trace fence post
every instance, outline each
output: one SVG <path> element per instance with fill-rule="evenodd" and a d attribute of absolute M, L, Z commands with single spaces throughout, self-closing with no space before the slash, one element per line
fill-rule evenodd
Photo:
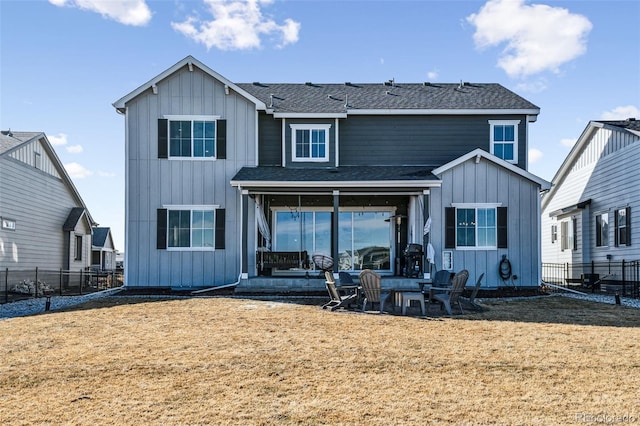
<path fill-rule="evenodd" d="M 595 274 L 595 263 L 592 259 L 591 264 L 591 274 Z"/>
<path fill-rule="evenodd" d="M 84 270 L 81 269 L 80 272 L 80 295 L 84 294 L 83 293 L 83 289 L 84 275 Z"/>
<path fill-rule="evenodd" d="M 625 296 L 626 294 L 626 262 L 623 258 L 622 263 L 622 295 Z"/>
<path fill-rule="evenodd" d="M 8 303 L 8 280 L 9 268 L 6 268 L 5 271 L 5 303 Z"/>
<path fill-rule="evenodd" d="M 59 277 L 59 290 L 60 296 L 63 296 L 63 270 L 64 269 L 60 268 Z"/>
<path fill-rule="evenodd" d="M 35 274 L 34 291 L 34 298 L 37 298 L 38 290 L 38 267 L 36 267 L 35 270 Z"/>

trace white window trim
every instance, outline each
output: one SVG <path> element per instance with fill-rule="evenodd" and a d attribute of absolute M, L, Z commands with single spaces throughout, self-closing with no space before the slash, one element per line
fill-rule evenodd
<path fill-rule="evenodd" d="M 480 203 L 476 204 L 470 203 L 451 203 L 451 206 L 456 208 L 456 250 L 465 251 L 486 251 L 497 250 L 498 231 L 497 218 L 497 207 L 501 207 L 503 203 Z M 495 236 L 496 246 L 458 246 L 457 241 L 457 231 L 458 227 L 457 222 L 457 213 L 458 209 L 475 209 L 476 213 L 475 215 L 477 220 L 477 213 L 478 209 L 495 209 Z M 476 221 L 475 230 L 475 241 L 478 242 L 478 227 Z"/>
<path fill-rule="evenodd" d="M 166 251 L 186 252 L 190 252 L 215 251 L 215 220 L 216 210 L 220 208 L 220 205 L 163 205 L 163 209 L 167 209 L 167 215 L 169 211 L 189 210 L 191 213 L 191 221 L 192 219 L 192 213 L 194 210 L 199 211 L 209 211 L 214 210 L 214 236 L 213 247 L 169 247 L 169 231 L 167 226 L 167 234 Z M 190 232 L 191 230 L 191 222 L 190 224 Z"/>
<path fill-rule="evenodd" d="M 494 136 L 494 126 L 499 125 L 512 125 L 515 127 L 514 132 L 514 142 L 513 140 L 514 148 L 514 156 L 513 160 L 503 160 L 513 164 L 517 164 L 519 155 L 518 154 L 518 127 L 521 121 L 522 120 L 487 120 L 490 125 L 490 151 L 494 156 L 494 143 L 495 145 Z M 497 142 L 500 143 L 505 143 L 503 142 Z"/>
<path fill-rule="evenodd" d="M 193 124 L 194 121 L 211 121 L 216 122 L 216 133 L 217 131 L 217 120 L 221 119 L 221 115 L 164 115 L 161 117 L 168 120 L 167 127 L 168 125 L 167 133 L 169 130 L 171 121 L 189 121 Z M 170 146 L 168 147 L 167 152 L 168 160 L 179 161 L 215 161 L 217 157 L 217 150 L 215 151 L 215 155 L 211 157 L 193 157 L 193 135 L 192 133 L 191 143 L 192 155 L 188 157 L 180 156 L 170 156 Z M 167 143 L 170 143 L 170 136 L 169 133 L 167 135 Z M 217 140 L 214 140 L 214 150 L 216 147 Z"/>
<path fill-rule="evenodd" d="M 329 149 L 330 145 L 330 132 L 331 124 L 290 124 L 291 132 L 291 146 L 292 162 L 328 162 L 330 157 Z M 325 130 L 325 153 L 324 157 L 319 157 L 315 158 L 311 157 L 296 157 L 296 130 Z"/>

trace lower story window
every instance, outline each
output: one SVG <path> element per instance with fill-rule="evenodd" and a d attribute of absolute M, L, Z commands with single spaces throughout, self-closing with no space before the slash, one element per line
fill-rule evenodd
<path fill-rule="evenodd" d="M 631 245 L 630 235 L 631 221 L 631 214 L 630 209 L 628 206 L 627 208 L 617 209 L 615 212 L 615 246 L 627 246 Z"/>
<path fill-rule="evenodd" d="M 454 204 L 453 207 L 445 207 L 445 248 L 476 249 L 495 249 L 508 247 L 508 208 L 497 205 Z"/>
<path fill-rule="evenodd" d="M 209 205 L 185 206 L 169 206 L 157 209 L 157 249 L 162 249 L 190 251 L 204 251 L 225 248 L 225 209 L 217 206 Z"/>
<path fill-rule="evenodd" d="M 77 260 L 82 260 L 83 244 L 83 236 L 81 235 L 76 235 L 75 238 L 75 254 L 74 259 Z"/>
<path fill-rule="evenodd" d="M 214 248 L 214 231 L 215 227 L 214 214 L 214 210 L 169 210 L 168 215 L 167 246 L 170 248 Z"/>
<path fill-rule="evenodd" d="M 458 208 L 456 212 L 456 237 L 457 235 L 456 246 L 461 247 L 496 248 L 497 235 L 496 208 Z"/>
<path fill-rule="evenodd" d="M 609 236 L 608 217 L 608 213 L 596 214 L 596 247 L 604 247 L 608 246 Z"/>

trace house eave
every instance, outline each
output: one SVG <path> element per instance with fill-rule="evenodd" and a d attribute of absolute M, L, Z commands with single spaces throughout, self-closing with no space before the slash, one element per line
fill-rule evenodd
<path fill-rule="evenodd" d="M 589 206 L 593 200 L 590 199 L 583 201 L 573 205 L 558 209 L 549 213 L 549 217 L 556 217 L 565 215 L 573 213 L 580 210 L 584 210 L 588 206 Z"/>
<path fill-rule="evenodd" d="M 426 188 L 441 187 L 441 181 L 427 180 L 414 180 L 410 181 L 402 180 L 374 181 L 279 181 L 265 181 L 233 180 L 229 183 L 234 187 L 244 188 L 248 187 L 255 188 L 281 188 L 285 187 L 290 188 L 365 188 L 369 189 L 384 188 L 410 188 L 414 189 L 419 188 Z"/>

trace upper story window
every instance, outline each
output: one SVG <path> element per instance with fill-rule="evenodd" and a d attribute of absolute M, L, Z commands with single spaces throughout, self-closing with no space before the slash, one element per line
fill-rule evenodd
<path fill-rule="evenodd" d="M 490 128 L 490 149 L 492 154 L 502 159 L 511 163 L 518 163 L 518 126 L 521 120 L 489 120 Z"/>
<path fill-rule="evenodd" d="M 169 119 L 169 157 L 198 157 L 202 158 L 207 157 L 211 158 L 215 157 L 216 124 L 215 120 L 173 120 Z"/>
<path fill-rule="evenodd" d="M 194 116 L 170 115 L 158 119 L 158 158 L 189 159 L 209 160 L 226 158 L 226 121 L 216 116 Z"/>
<path fill-rule="evenodd" d="M 292 161 L 303 161 L 307 162 L 312 161 L 321 162 L 325 162 L 329 160 L 329 134 L 330 124 L 317 124 L 313 125 L 301 124 L 291 124 L 292 134 Z"/>

